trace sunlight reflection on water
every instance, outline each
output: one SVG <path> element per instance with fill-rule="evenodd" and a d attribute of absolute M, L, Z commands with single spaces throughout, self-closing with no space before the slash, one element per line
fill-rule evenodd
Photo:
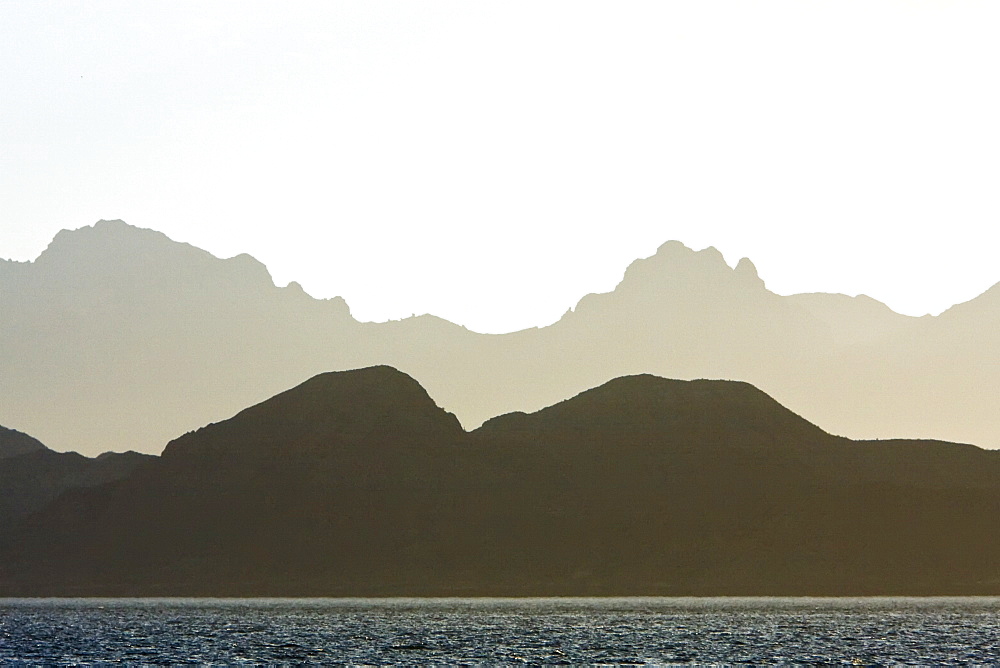
<path fill-rule="evenodd" d="M 771 598 L 401 599 L 0 599 L 0 662 L 93 664 L 102 662 L 227 664 L 269 662 L 330 662 L 360 664 L 469 663 L 595 664 L 758 663 L 899 663 L 950 664 L 993 663 L 1000 659 L 1000 598 Z"/>

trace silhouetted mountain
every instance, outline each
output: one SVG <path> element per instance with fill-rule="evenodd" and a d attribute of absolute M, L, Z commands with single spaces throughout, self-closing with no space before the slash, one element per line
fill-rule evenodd
<path fill-rule="evenodd" d="M 17 456 L 39 450 L 45 449 L 44 445 L 36 439 L 28 435 L 18 431 L 0 427 L 0 459 Z"/>
<path fill-rule="evenodd" d="M 34 263 L 0 263 L 0 408 L 0 421 L 35 434 L 56 449 L 75 449 L 86 454 L 131 449 L 158 453 L 170 437 L 229 414 L 328 368 L 322 357 L 323 350 L 341 351 L 349 347 L 343 337 L 345 328 L 359 329 L 343 300 L 313 300 L 296 284 L 276 289 L 265 267 L 245 254 L 223 261 L 189 245 L 174 242 L 158 232 L 131 227 L 119 221 L 101 221 L 94 226 L 59 234 Z"/>
<path fill-rule="evenodd" d="M 1000 594 L 1000 547 L 994 522 L 1000 507 L 1000 454 L 965 445 L 922 441 L 856 442 L 829 435 L 745 382 L 679 381 L 644 375 L 620 378 L 535 413 L 501 415 L 468 434 L 411 377 L 385 366 L 320 375 L 274 398 L 170 442 L 161 459 L 123 481 L 66 495 L 30 517 L 0 557 L 0 595 L 263 595 L 964 594 Z"/>
<path fill-rule="evenodd" d="M 0 262 L 0 422 L 34 434 L 53 447 L 93 454 L 107 449 L 155 452 L 172 436 L 222 418 L 323 371 L 387 364 L 421 379 L 428 391 L 470 428 L 499 413 L 537 410 L 620 375 L 648 373 L 677 378 L 727 378 L 748 381 L 829 431 L 853 437 L 913 437 L 949 439 L 1000 448 L 1000 415 L 993 406 L 1000 387 L 1000 299 L 996 288 L 937 317 L 913 318 L 896 314 L 872 298 L 816 294 L 785 297 L 769 292 L 749 259 L 731 269 L 715 248 L 695 252 L 676 242 L 667 242 L 651 257 L 632 262 L 614 292 L 586 296 L 554 325 L 501 335 L 482 335 L 429 315 L 380 324 L 355 322 L 342 299 L 315 300 L 294 283 L 278 289 L 262 265 L 246 255 L 224 260 L 153 231 L 137 229 L 119 221 L 101 221 L 94 226 L 59 234 L 34 263 Z"/>
<path fill-rule="evenodd" d="M 458 438 L 463 432 L 457 418 L 439 408 L 415 380 L 390 367 L 379 366 L 361 370 L 322 374 L 259 405 L 246 409 L 225 422 L 210 425 L 171 441 L 164 450 L 163 457 L 168 462 L 220 457 L 253 458 L 313 456 L 333 439 L 340 445 L 356 448 L 370 448 L 402 438 L 438 442 Z"/>
<path fill-rule="evenodd" d="M 75 453 L 57 453 L 50 450 L 37 440 L 20 432 L 0 427 L 0 529 L 1 542 L 23 518 L 44 507 L 62 494 L 70 490 L 95 486 L 127 477 L 139 466 L 156 458 L 136 453 L 108 453 L 92 460 Z"/>

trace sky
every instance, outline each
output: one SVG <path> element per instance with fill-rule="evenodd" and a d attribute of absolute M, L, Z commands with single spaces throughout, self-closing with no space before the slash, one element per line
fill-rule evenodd
<path fill-rule="evenodd" d="M 781 294 L 820 291 L 870 295 L 907 314 L 937 313 L 1000 282 L 1000 38 L 1000 2 L 918 0 L 591 2 L 586 0 L 226 2 L 211 1 L 63 2 L 0 0 L 0 258 L 34 260 L 57 232 L 116 217 L 226 257 L 247 252 L 266 264 L 279 286 L 295 280 L 316 298 L 344 296 L 357 319 L 383 321 L 427 312 L 487 333 L 551 324 L 586 293 L 613 290 L 629 263 L 674 238 L 695 249 L 715 246 L 731 265 L 749 256 L 770 289 Z"/>

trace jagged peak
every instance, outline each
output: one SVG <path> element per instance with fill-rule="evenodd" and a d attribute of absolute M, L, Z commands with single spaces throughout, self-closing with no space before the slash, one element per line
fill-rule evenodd
<path fill-rule="evenodd" d="M 679 240 L 668 240 L 658 247 L 655 254 L 657 256 L 664 256 L 684 254 L 689 254 L 695 252 Z"/>
<path fill-rule="evenodd" d="M 283 291 L 292 298 L 298 300 L 308 302 L 320 302 L 326 307 L 342 316 L 352 317 L 349 305 L 343 297 L 339 296 L 322 299 L 318 299 L 309 294 L 299 282 L 295 281 L 291 281 L 284 287 L 279 289 Z"/>
<path fill-rule="evenodd" d="M 661 245 L 653 256 L 634 261 L 626 270 L 622 285 L 649 275 L 676 275 L 685 277 L 692 273 L 702 277 L 723 281 L 734 276 L 741 278 L 750 275 L 760 281 L 755 268 L 746 257 L 740 262 L 750 266 L 738 266 L 734 271 L 727 263 L 722 253 L 712 245 L 700 250 L 694 250 L 674 239 Z"/>
<path fill-rule="evenodd" d="M 760 278 L 756 268 L 752 261 L 748 257 L 743 257 L 738 262 L 734 270 L 734 274 L 739 280 L 756 285 L 760 287 L 765 287 L 764 281 Z"/>
<path fill-rule="evenodd" d="M 59 232 L 35 262 L 39 265 L 77 273 L 105 272 L 115 267 L 130 267 L 144 275 L 157 266 L 170 272 L 190 275 L 192 267 L 227 266 L 236 277 L 247 281 L 247 285 L 274 286 L 273 278 L 265 265 L 245 252 L 223 260 L 209 252 L 188 243 L 175 241 L 162 232 L 134 226 L 120 220 L 101 220 L 93 225 Z"/>
<path fill-rule="evenodd" d="M 660 245 L 654 255 L 650 259 L 656 258 L 661 260 L 665 260 L 681 258 L 697 258 L 705 260 L 709 262 L 717 262 L 725 264 L 725 260 L 721 252 L 713 246 L 709 246 L 701 250 L 694 250 L 678 240 L 670 240 Z"/>
<path fill-rule="evenodd" d="M 749 289 L 753 291 L 765 289 L 764 282 L 760 279 L 754 266 L 747 258 L 742 259 L 735 269 L 731 268 L 720 251 L 712 246 L 696 251 L 676 240 L 670 240 L 661 245 L 653 256 L 637 259 L 628 266 L 620 283 L 612 292 L 586 295 L 577 303 L 576 307 L 568 310 L 562 319 L 566 319 L 601 304 L 614 303 L 620 296 L 627 295 L 633 298 L 660 300 L 668 289 L 681 290 L 688 296 L 700 289 L 710 292 L 741 290 Z"/>
<path fill-rule="evenodd" d="M 186 253 L 214 257 L 208 252 L 186 243 L 174 241 L 165 234 L 155 230 L 133 226 L 121 220 L 106 220 L 102 219 L 92 225 L 70 230 L 60 230 L 47 247 L 39 256 L 35 262 L 47 263 L 67 258 L 75 262 L 78 255 L 84 253 L 91 255 L 98 249 L 106 254 L 127 255 L 133 252 L 138 247 L 171 247 L 183 249 Z"/>
<path fill-rule="evenodd" d="M 274 285 L 273 278 L 266 266 L 266 265 L 247 253 L 242 253 L 222 261 L 239 268 L 241 272 L 259 281 Z"/>

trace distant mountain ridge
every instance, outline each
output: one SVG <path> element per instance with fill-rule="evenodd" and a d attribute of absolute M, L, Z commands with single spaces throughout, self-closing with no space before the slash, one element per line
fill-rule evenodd
<path fill-rule="evenodd" d="M 1000 386 L 1000 287 L 934 317 L 914 318 L 897 314 L 871 298 L 820 294 L 780 296 L 768 291 L 749 259 L 731 269 L 715 248 L 694 252 L 678 242 L 666 242 L 654 256 L 632 262 L 615 291 L 585 296 L 554 325 L 500 335 L 479 334 L 430 315 L 379 324 L 354 321 L 344 299 L 315 300 L 294 284 L 278 289 L 262 264 L 246 255 L 222 261 L 199 249 L 117 221 L 101 221 L 93 226 L 59 234 L 34 263 L 0 262 L 0 423 L 34 434 L 50 446 L 93 454 L 109 449 L 157 452 L 175 435 L 221 419 L 321 372 L 385 364 L 420 378 L 431 395 L 469 427 L 501 413 L 538 410 L 617 376 L 647 373 L 682 379 L 718 378 L 748 381 L 829 431 L 858 438 L 891 437 L 938 438 L 1000 448 L 1000 414 L 994 409 Z"/>
<path fill-rule="evenodd" d="M 61 495 L 0 539 L 0 596 L 255 596 L 824 595 L 943 595 L 1000 593 L 1000 550 L 995 519 L 1000 508 L 1000 453 L 952 443 L 921 441 L 857 442 L 828 434 L 749 384 L 731 381 L 674 381 L 647 374 L 618 378 L 535 413 L 498 416 L 468 433 L 413 378 L 388 366 L 324 373 L 221 422 L 187 433 L 125 478 Z"/>

